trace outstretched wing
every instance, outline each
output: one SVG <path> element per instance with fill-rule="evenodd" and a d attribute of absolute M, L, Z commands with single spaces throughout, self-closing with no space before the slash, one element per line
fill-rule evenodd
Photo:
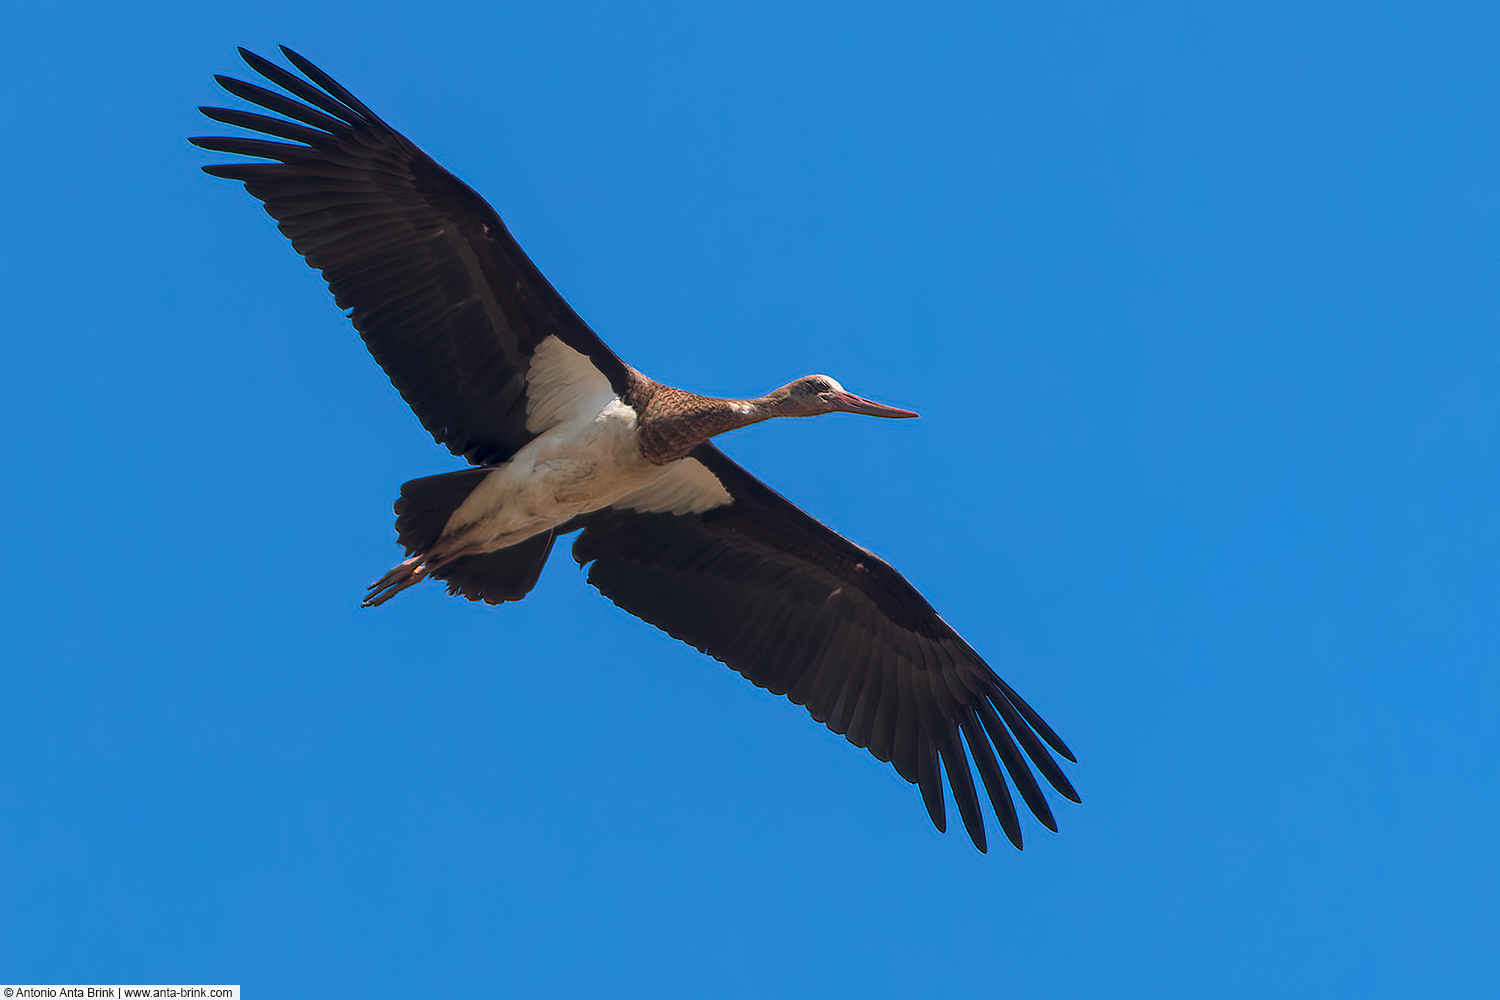
<path fill-rule="evenodd" d="M 238 50 L 250 67 L 291 96 L 225 76 L 215 78 L 229 93 L 284 117 L 207 106 L 200 110 L 211 119 L 285 141 L 238 137 L 201 137 L 190 140 L 203 148 L 273 161 L 203 167 L 210 174 L 243 182 L 311 266 L 319 270 L 379 364 L 434 438 L 475 465 L 503 462 L 535 435 L 527 429 L 526 379 L 533 350 L 550 334 L 588 358 L 621 394 L 630 386 L 630 371 L 568 305 L 516 243 L 492 207 L 310 62 L 283 46 L 282 51 L 306 80 L 244 49 Z"/>
<path fill-rule="evenodd" d="M 1017 849 L 1023 842 L 1005 773 L 1039 821 L 1055 831 L 1052 813 L 1027 761 L 1063 796 L 1079 802 L 1078 795 L 1047 748 L 1072 761 L 1074 756 L 1054 732 L 930 606 L 911 584 L 888 564 L 810 517 L 707 443 L 682 461 L 701 463 L 733 500 L 702 512 L 682 514 L 609 508 L 592 515 L 572 550 L 580 565 L 592 562 L 587 579 L 618 606 L 729 665 L 754 683 L 807 708 L 812 717 L 894 767 L 907 780 L 918 785 L 936 828 L 946 829 L 941 772 L 945 772 L 964 825 L 979 850 L 986 850 L 985 829 L 968 758 L 972 758 L 1001 826 Z"/>

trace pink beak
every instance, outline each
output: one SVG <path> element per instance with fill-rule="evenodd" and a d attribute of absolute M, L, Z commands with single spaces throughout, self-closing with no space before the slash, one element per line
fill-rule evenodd
<path fill-rule="evenodd" d="M 890 418 L 912 418 L 920 416 L 916 412 L 882 404 L 842 391 L 837 391 L 829 394 L 829 397 L 838 411 Z"/>

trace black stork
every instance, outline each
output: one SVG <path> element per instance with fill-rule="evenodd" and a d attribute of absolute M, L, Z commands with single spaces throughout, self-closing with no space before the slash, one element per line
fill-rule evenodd
<path fill-rule="evenodd" d="M 892 566 L 810 517 L 717 450 L 709 438 L 768 418 L 846 412 L 898 418 L 917 414 L 856 397 L 827 376 L 812 375 L 752 400 L 714 400 L 656 383 L 620 360 L 560 296 L 517 244 L 491 206 L 309 61 L 281 47 L 301 76 L 241 48 L 244 62 L 285 94 L 223 75 L 214 78 L 230 94 L 284 117 L 205 106 L 208 118 L 275 138 L 201 137 L 190 140 L 201 148 L 267 160 L 203 167 L 212 176 L 243 182 L 310 266 L 319 270 L 381 367 L 433 437 L 475 467 L 404 483 L 395 506 L 397 536 L 410 557 L 371 586 L 365 605 L 377 605 L 428 576 L 445 581 L 450 593 L 493 604 L 520 599 L 533 588 L 558 536 L 581 530 L 571 551 L 592 585 L 623 609 L 730 666 L 757 685 L 784 696 L 918 786 L 936 829 L 946 829 L 943 771 L 968 834 L 981 852 L 987 840 L 970 758 L 1008 840 L 1020 849 L 1023 837 L 1005 773 L 1035 817 L 1055 832 L 1057 823 L 1026 759 L 1066 798 L 1081 801 L 1048 748 L 1072 762 L 1067 745 Z"/>

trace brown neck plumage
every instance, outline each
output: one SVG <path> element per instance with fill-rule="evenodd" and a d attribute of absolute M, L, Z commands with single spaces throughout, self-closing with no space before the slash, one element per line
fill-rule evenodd
<path fill-rule="evenodd" d="M 656 383 L 644 400 L 634 403 L 638 416 L 638 436 L 645 458 L 660 466 L 683 457 L 699 444 L 717 435 L 774 417 L 793 414 L 780 412 L 783 399 L 776 393 L 755 400 L 729 400 L 703 396 Z"/>

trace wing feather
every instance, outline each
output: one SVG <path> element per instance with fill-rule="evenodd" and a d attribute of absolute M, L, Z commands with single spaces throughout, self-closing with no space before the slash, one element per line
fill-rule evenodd
<path fill-rule="evenodd" d="M 243 49 L 239 52 L 251 69 L 286 93 L 228 77 L 214 77 L 227 92 L 282 118 L 244 110 L 204 107 L 206 117 L 258 135 L 197 137 L 191 141 L 206 149 L 272 161 L 207 166 L 209 175 L 240 181 L 261 202 L 299 253 L 320 272 L 382 368 L 435 439 L 476 465 L 502 462 L 531 439 L 522 399 L 532 351 L 551 334 L 591 360 L 618 393 L 628 392 L 634 375 L 572 310 L 518 246 L 495 211 L 475 192 L 442 168 L 333 79 L 297 53 L 281 50 L 303 77 Z"/>
<path fill-rule="evenodd" d="M 944 774 L 965 828 L 978 848 L 986 849 L 986 837 L 975 769 L 1007 839 L 1020 848 L 1021 834 L 1005 773 L 1035 816 L 1050 829 L 1057 825 L 1027 760 L 1069 799 L 1076 795 L 1030 721 L 1035 711 L 1021 712 L 1010 691 L 971 647 L 946 624 L 906 580 L 876 556 L 839 536 L 760 483 L 711 445 L 701 445 L 691 456 L 721 481 L 732 502 L 699 513 L 678 514 L 609 508 L 588 516 L 572 551 L 593 584 L 616 604 L 737 670 L 755 684 L 803 705 L 812 717 L 894 767 L 902 777 L 918 786 L 935 827 L 945 828 Z"/>

